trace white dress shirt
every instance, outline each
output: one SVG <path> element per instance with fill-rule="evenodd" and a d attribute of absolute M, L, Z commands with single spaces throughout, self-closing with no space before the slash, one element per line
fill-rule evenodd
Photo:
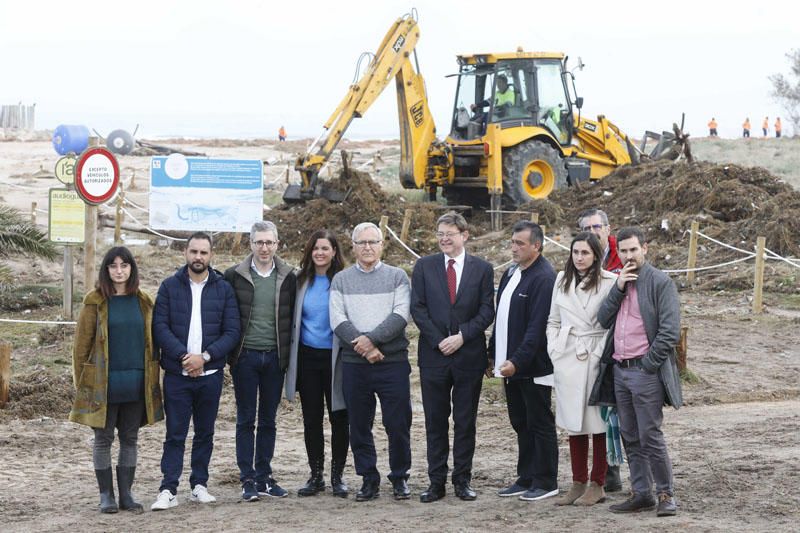
<path fill-rule="evenodd" d="M 188 353 L 201 354 L 203 350 L 202 345 L 203 334 L 202 329 L 201 303 L 202 291 L 208 280 L 208 272 L 206 278 L 200 282 L 195 282 L 190 278 L 190 285 L 192 296 L 192 306 L 189 330 L 187 342 L 187 347 Z M 217 371 L 217 369 L 212 369 L 203 372 L 203 376 L 211 375 Z M 187 371 L 183 370 L 182 375 L 188 375 Z"/>

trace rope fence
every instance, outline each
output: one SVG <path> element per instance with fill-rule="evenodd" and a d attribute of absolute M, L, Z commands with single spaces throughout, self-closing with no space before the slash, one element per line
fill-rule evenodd
<path fill-rule="evenodd" d="M 20 323 L 43 324 L 54 324 L 71 325 L 75 325 L 78 323 L 75 321 L 59 321 L 37 320 L 8 319 L 0 318 L 0 322 L 11 323 Z"/>

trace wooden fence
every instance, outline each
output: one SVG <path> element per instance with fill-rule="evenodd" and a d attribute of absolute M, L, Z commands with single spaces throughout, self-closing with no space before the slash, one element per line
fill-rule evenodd
<path fill-rule="evenodd" d="M 0 127 L 5 128 L 21 129 L 26 130 L 35 130 L 35 104 L 31 105 L 24 105 L 20 103 L 12 105 L 4 105 L 0 106 Z"/>

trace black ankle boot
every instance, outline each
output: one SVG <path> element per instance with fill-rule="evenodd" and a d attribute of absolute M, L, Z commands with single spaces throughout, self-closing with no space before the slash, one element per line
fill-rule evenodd
<path fill-rule="evenodd" d="M 135 501 L 131 489 L 134 480 L 136 467 L 127 467 L 117 466 L 116 468 L 118 489 L 119 493 L 119 509 L 137 512 L 143 512 L 143 506 L 139 503 Z"/>
<path fill-rule="evenodd" d="M 111 466 L 106 469 L 100 470 L 95 469 L 100 495 L 100 513 L 118 513 L 118 507 L 115 498 L 113 487 L 113 476 Z"/>
<path fill-rule="evenodd" d="M 331 462 L 331 482 L 332 494 L 337 497 L 347 498 L 349 490 L 346 484 L 342 481 L 342 476 L 345 464 L 344 462 L 339 464 Z"/>
<path fill-rule="evenodd" d="M 604 487 L 605 492 L 617 492 L 622 490 L 622 482 L 620 474 L 620 466 L 613 466 L 609 465 L 607 469 L 605 486 Z"/>
<path fill-rule="evenodd" d="M 298 496 L 312 496 L 325 490 L 323 460 L 314 460 L 310 462 L 311 472 L 310 477 L 304 486 L 298 489 Z"/>

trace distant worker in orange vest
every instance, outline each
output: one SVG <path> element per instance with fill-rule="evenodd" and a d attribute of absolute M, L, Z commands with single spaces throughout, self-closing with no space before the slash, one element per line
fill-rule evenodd
<path fill-rule="evenodd" d="M 769 116 L 765 117 L 762 123 L 762 128 L 763 136 L 766 137 L 768 136 L 768 132 L 769 126 L 768 121 L 768 117 Z"/>
<path fill-rule="evenodd" d="M 776 120 L 774 127 L 775 129 L 775 134 L 776 138 L 780 138 L 781 136 L 782 127 L 780 117 L 777 117 Z"/>
<path fill-rule="evenodd" d="M 281 126 L 278 133 L 279 135 L 279 141 L 281 142 L 285 142 L 286 140 L 286 131 L 284 127 L 285 126 Z"/>
<path fill-rule="evenodd" d="M 743 128 L 743 138 L 750 138 L 750 134 L 751 124 L 748 116 L 742 126 Z"/>
<path fill-rule="evenodd" d="M 718 136 L 717 128 L 717 124 L 716 119 L 712 117 L 711 121 L 708 124 L 709 132 L 709 136 L 716 137 Z"/>

